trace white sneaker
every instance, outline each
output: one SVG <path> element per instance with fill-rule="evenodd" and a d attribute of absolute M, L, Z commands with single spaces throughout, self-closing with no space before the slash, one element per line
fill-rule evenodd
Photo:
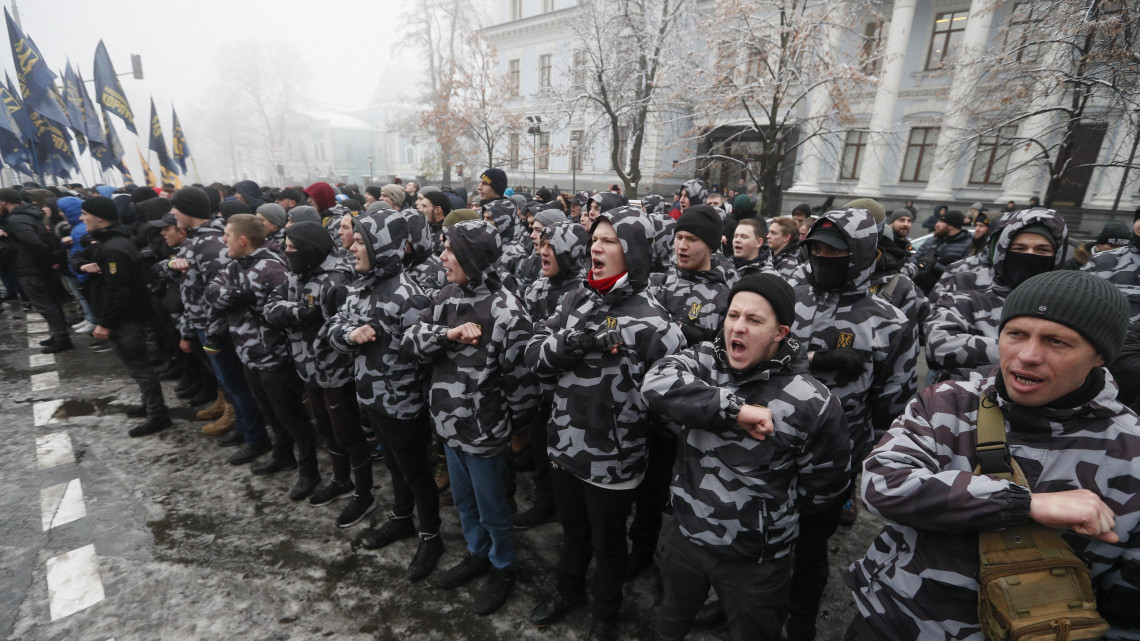
<path fill-rule="evenodd" d="M 81 322 L 71 326 L 72 331 L 82 334 L 89 334 L 94 330 L 95 326 L 94 324 L 86 320 L 81 321 Z"/>

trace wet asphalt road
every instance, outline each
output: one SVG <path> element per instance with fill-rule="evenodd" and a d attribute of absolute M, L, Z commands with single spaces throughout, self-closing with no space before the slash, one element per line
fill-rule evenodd
<path fill-rule="evenodd" d="M 415 540 L 404 540 L 380 551 L 363 551 L 358 544 L 364 524 L 343 531 L 332 523 L 343 503 L 317 508 L 289 501 L 290 471 L 264 478 L 224 462 L 229 453 L 201 434 L 193 410 L 173 396 L 173 382 L 163 384 L 176 426 L 156 435 L 132 440 L 125 432 L 135 422 L 123 415 L 128 405 L 139 402 L 138 390 L 114 355 L 88 350 L 89 337 L 76 337 L 76 349 L 32 367 L 40 319 L 9 303 L 0 319 L 0 421 L 8 435 L 0 441 L 0 631 L 4 640 L 55 641 L 251 640 L 399 640 L 586 639 L 589 619 L 586 609 L 543 631 L 526 624 L 526 616 L 552 584 L 561 530 L 553 523 L 519 533 L 519 580 L 513 597 L 500 612 L 485 618 L 469 612 L 479 581 L 450 593 L 426 583 L 408 584 L 402 574 L 415 549 Z M 839 639 L 855 609 L 840 580 L 840 572 L 865 550 L 879 526 L 864 513 L 853 528 L 843 528 L 832 540 L 832 574 L 820 622 L 820 640 Z M 656 607 L 656 580 L 650 570 L 626 586 L 622 639 L 651 639 Z M 461 559 L 464 548 L 454 508 L 444 508 L 445 568 Z M 391 501 L 387 469 L 375 464 L 381 510 Z M 728 639 L 724 629 L 690 633 L 693 640 Z M 529 506 L 530 480 L 524 473 L 519 482 L 519 503 Z M 93 552 L 86 565 L 71 562 L 82 551 Z M 53 387 L 50 372 L 58 373 L 58 385 Z M 57 500 L 66 486 L 69 499 Z M 79 514 L 74 498 L 80 486 Z"/>

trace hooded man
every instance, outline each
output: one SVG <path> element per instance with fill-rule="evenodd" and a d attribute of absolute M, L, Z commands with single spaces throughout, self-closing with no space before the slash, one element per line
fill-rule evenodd
<path fill-rule="evenodd" d="M 621 196 L 612 192 L 600 192 L 590 197 L 586 207 L 580 216 L 579 223 L 588 231 L 592 229 L 593 223 L 597 216 L 604 212 L 622 207 L 624 203 Z"/>
<path fill-rule="evenodd" d="M 1112 626 L 1104 639 L 1140 638 L 1140 560 L 1135 546 L 1140 524 L 1140 480 L 1135 462 L 1140 455 L 1140 426 L 1136 415 L 1117 399 L 1117 386 L 1103 366 L 1117 358 L 1127 326 L 1128 306 L 1122 295 L 1103 280 L 1082 272 L 1060 270 L 1034 276 L 1015 288 L 1005 301 L 999 323 L 998 357 L 986 377 L 927 386 L 908 406 L 863 464 L 863 490 L 867 508 L 888 521 L 863 558 L 851 565 L 845 578 L 859 610 L 844 638 L 854 641 L 950 639 L 984 639 L 979 619 L 979 534 L 1004 530 L 1007 541 L 1020 541 L 1025 534 L 1016 528 L 1035 524 L 1056 530 L 1089 570 L 1098 613 Z M 1043 611 L 1057 599 L 1046 592 L 1026 593 L 1041 584 L 1023 582 L 1018 587 L 1010 576 L 1010 596 L 1024 595 Z M 996 411 L 1004 440 L 984 442 L 978 424 L 982 411 Z M 1010 469 L 1013 460 L 1025 475 L 1026 486 L 998 475 Z M 1046 632 L 1048 637 L 1064 638 L 1068 629 L 1061 620 Z M 980 445 L 994 454 L 984 462 Z M 1037 548 L 1033 546 L 1010 554 L 1025 554 Z"/>
<path fill-rule="evenodd" d="M 732 640 L 778 639 L 788 602 L 792 551 L 801 512 L 823 508 L 839 499 L 847 491 L 850 472 L 850 443 L 842 406 L 823 384 L 794 367 L 800 346 L 789 334 L 795 307 L 794 291 L 783 279 L 769 273 L 743 277 L 731 290 L 724 326 L 713 341 L 700 343 L 657 362 L 646 375 L 641 388 L 650 409 L 680 434 L 671 485 L 672 514 L 662 532 L 658 560 L 663 588 L 655 638 L 664 641 L 683 640 L 712 585 L 727 615 Z"/>
<path fill-rule="evenodd" d="M 1130 306 L 1130 322 L 1140 322 L 1140 235 L 1136 234 L 1140 226 L 1140 208 L 1138 208 L 1135 215 L 1129 244 L 1125 247 L 1099 253 L 1091 258 L 1081 270 L 1092 273 L 1114 284 L 1126 297 Z"/>
<path fill-rule="evenodd" d="M 541 390 L 523 361 L 523 350 L 534 329 L 521 301 L 503 287 L 495 268 L 502 243 L 496 229 L 485 221 L 467 221 L 448 227 L 443 260 L 449 284 L 434 296 L 432 308 L 422 311 L 418 322 L 405 334 L 400 347 L 403 356 L 430 364 L 429 409 L 435 431 L 444 444 L 452 492 L 467 545 L 467 553 L 461 562 L 440 574 L 436 584 L 450 590 L 466 584 L 478 576 L 489 573 L 489 577 L 477 593 L 473 610 L 483 616 L 498 610 L 510 596 L 515 582 L 515 539 L 508 493 L 512 432 L 530 430 L 536 414 Z"/>
<path fill-rule="evenodd" d="M 235 198 L 249 207 L 251 211 L 256 211 L 261 205 L 265 204 L 263 194 L 257 183 L 251 180 L 243 180 L 234 184 Z"/>
<path fill-rule="evenodd" d="M 538 243 L 542 274 L 527 290 L 524 302 L 528 313 L 535 324 L 544 323 L 555 311 L 559 302 L 564 296 L 585 286 L 584 274 L 589 253 L 588 232 L 573 220 L 553 224 L 542 229 Z M 530 450 L 535 466 L 535 498 L 533 507 L 515 514 L 514 525 L 517 529 L 526 529 L 553 519 L 556 513 L 550 477 L 550 461 L 546 447 L 548 439 L 547 430 L 554 394 L 554 378 L 543 378 L 543 400 L 539 410 L 539 420 L 533 421 L 529 437 Z"/>
<path fill-rule="evenodd" d="M 76 271 L 92 275 L 87 285 L 97 323 L 91 335 L 100 340 L 107 340 L 141 390 L 143 408 L 128 411 L 128 416 L 146 417 L 146 421 L 130 429 L 128 433 L 132 438 L 159 432 L 172 425 L 157 375 L 148 360 L 145 325 L 150 300 L 139 262 L 139 251 L 132 240 L 130 231 L 119 223 L 118 210 L 110 199 L 98 195 L 84 202 L 81 216 L 94 242 L 71 258 Z"/>
<path fill-rule="evenodd" d="M 706 183 L 702 180 L 695 178 L 684 183 L 678 193 L 678 207 L 669 213 L 676 221 L 687 208 L 692 206 L 704 204 L 708 194 L 708 188 Z"/>
<path fill-rule="evenodd" d="M 861 460 L 872 446 L 874 429 L 885 430 L 913 395 L 916 387 L 916 330 L 898 308 L 870 294 L 868 288 L 875 265 L 879 236 L 873 216 L 865 209 L 843 209 L 824 213 L 813 225 L 806 238 L 809 254 L 806 265 L 807 280 L 796 287 L 796 317 L 790 333 L 804 346 L 810 371 L 841 401 L 847 420 L 852 461 Z M 854 519 L 854 501 L 841 498 L 801 520 L 801 534 L 796 543 L 792 583 L 790 615 L 787 625 L 789 639 L 814 639 L 816 617 L 828 575 L 827 541 L 839 525 L 845 507 Z"/>
<path fill-rule="evenodd" d="M 432 246 L 432 252 L 437 256 L 443 253 L 443 221 L 452 210 L 451 202 L 447 195 L 437 189 L 429 192 L 425 187 L 420 193 L 416 203 L 417 208 L 425 218 Z"/>
<path fill-rule="evenodd" d="M 385 455 L 384 460 L 391 473 L 394 504 L 383 525 L 366 533 L 361 542 L 366 549 L 377 549 L 418 534 L 412 511 L 419 515 L 419 546 L 405 574 L 410 581 L 418 581 L 431 574 L 444 550 L 440 536 L 439 497 L 428 456 L 431 433 L 424 395 L 424 373 L 418 365 L 399 356 L 400 340 L 415 323 L 423 310 L 430 308 L 430 301 L 402 268 L 409 237 L 407 219 L 397 211 L 385 210 L 353 218 L 355 270 L 364 276 L 349 288 L 347 300 L 326 324 L 317 340 L 328 340 L 336 350 L 354 355 L 357 397 L 381 443 Z"/>
<path fill-rule="evenodd" d="M 678 350 L 685 337 L 647 290 L 651 227 L 640 210 L 627 206 L 598 215 L 591 232 L 591 269 L 587 275 L 587 286 L 565 295 L 552 315 L 537 330 L 525 349 L 527 364 L 538 375 L 556 379 L 552 413 L 548 427 L 548 450 L 553 466 L 551 474 L 558 516 L 564 532 L 556 591 L 533 610 L 529 621 L 540 628 L 550 624 L 586 601 L 585 576 L 592 555 L 597 561 L 592 588 L 593 600 L 590 638 L 596 641 L 612 641 L 617 635 L 626 558 L 626 521 L 636 488 L 643 479 L 646 467 L 648 415 L 639 390 L 643 373 L 652 363 Z"/>
<path fill-rule="evenodd" d="M 421 288 L 425 294 L 430 298 L 447 284 L 445 269 L 439 257 L 433 253 L 433 244 L 430 237 L 431 231 L 428 221 L 420 211 L 407 209 L 400 212 L 407 222 L 409 231 L 408 247 L 403 263 L 404 270 Z"/>
<path fill-rule="evenodd" d="M 329 483 L 315 489 L 309 497 L 309 504 L 316 506 L 326 505 L 339 498 L 351 495 L 351 499 L 335 520 L 338 527 L 348 527 L 360 521 L 377 507 L 372 492 L 373 481 L 370 450 L 362 427 L 356 397 L 352 359 L 347 354 L 333 350 L 329 342 L 318 340 L 320 329 L 345 301 L 353 276 L 347 265 L 334 252 L 335 246 L 325 229 L 317 221 L 303 221 L 285 229 L 286 243 L 282 254 L 290 271 L 285 286 L 273 293 L 264 310 L 265 320 L 274 325 L 286 329 L 294 366 L 304 386 L 313 418 L 332 462 L 333 476 Z"/>
<path fill-rule="evenodd" d="M 937 301 L 926 324 L 926 356 L 930 369 L 938 372 L 938 380 L 966 380 L 975 375 L 983 376 L 998 359 L 999 324 L 1005 299 L 1013 289 L 1030 277 L 1058 268 L 1065 259 L 1068 231 L 1064 219 L 1054 210 L 1039 208 L 1009 214 L 997 237 L 992 242 L 993 284 L 985 289 L 945 294 Z"/>
<path fill-rule="evenodd" d="M 265 228 L 260 219 L 250 214 L 234 214 L 227 222 L 223 237 L 230 260 L 205 289 L 205 297 L 215 312 L 224 313 L 230 337 L 244 368 L 245 378 L 263 416 L 275 434 L 271 458 L 250 468 L 255 475 L 265 475 L 296 468 L 299 474 L 289 493 L 290 500 L 299 501 L 307 498 L 320 483 L 313 430 L 303 403 L 303 384 L 290 358 L 287 334 L 267 320 L 265 307 L 288 281 L 289 273 L 279 254 L 265 246 Z"/>
<path fill-rule="evenodd" d="M 894 225 L 883 225 L 879 238 L 878 247 L 880 254 L 867 289 L 870 293 L 890 303 L 902 311 L 914 327 L 920 332 L 930 313 L 930 303 L 906 273 L 908 251 L 903 246 L 910 247 L 903 237 L 901 245 Z M 909 210 L 902 209 L 895 212 L 903 211 L 909 214 Z"/>

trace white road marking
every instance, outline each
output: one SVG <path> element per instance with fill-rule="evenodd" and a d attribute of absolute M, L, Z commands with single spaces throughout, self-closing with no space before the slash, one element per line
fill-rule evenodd
<path fill-rule="evenodd" d="M 47 578 L 50 606 L 51 620 L 54 621 L 85 609 L 103 600 L 105 595 L 99 575 L 94 545 L 91 544 L 52 558 L 47 561 Z"/>
<path fill-rule="evenodd" d="M 36 437 L 36 450 L 37 462 L 39 469 L 46 469 L 72 463 L 74 459 L 74 453 L 71 440 L 67 433 L 59 432 Z"/>
<path fill-rule="evenodd" d="M 54 354 L 33 354 L 29 356 L 29 367 L 33 368 L 51 365 L 56 363 Z"/>
<path fill-rule="evenodd" d="M 63 401 L 58 399 L 33 403 L 34 426 L 40 426 L 57 423 L 59 421 L 53 417 L 62 405 Z"/>
<path fill-rule="evenodd" d="M 31 377 L 31 387 L 32 391 L 41 391 L 59 387 L 60 383 L 58 373 L 59 372 L 53 371 L 34 374 Z"/>
<path fill-rule="evenodd" d="M 41 489 L 41 511 L 43 532 L 85 517 L 86 513 L 81 483 L 79 479 L 74 479 L 69 482 Z"/>
<path fill-rule="evenodd" d="M 36 335 L 28 335 L 28 348 L 41 348 L 40 341 L 43 340 L 42 336 Z"/>
<path fill-rule="evenodd" d="M 28 334 L 39 333 L 45 333 L 49 331 L 48 323 L 34 322 L 27 322 L 26 326 L 26 330 Z"/>

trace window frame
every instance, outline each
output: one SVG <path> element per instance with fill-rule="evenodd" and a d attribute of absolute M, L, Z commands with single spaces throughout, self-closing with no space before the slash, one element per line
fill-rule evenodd
<path fill-rule="evenodd" d="M 960 34 L 959 41 L 964 34 L 969 17 L 969 8 L 961 10 L 944 12 L 936 14 L 924 68 L 925 71 L 936 71 L 942 69 L 953 45 L 958 43 L 954 39 L 954 34 Z M 939 31 L 939 24 L 944 18 L 948 20 L 946 31 Z M 937 63 L 932 65 L 935 54 L 941 51 Z M 957 20 L 962 20 L 961 28 L 954 28 Z M 940 35 L 942 38 L 941 49 L 937 48 Z"/>
<path fill-rule="evenodd" d="M 1008 169 L 1008 161 L 1015 145 L 1014 141 L 1018 127 L 1014 125 L 1006 125 L 991 135 L 981 137 L 971 163 L 968 184 L 987 187 L 1000 186 L 1003 182 Z M 985 160 L 985 169 L 981 180 L 976 180 L 979 160 Z"/>
<path fill-rule="evenodd" d="M 867 146 L 868 138 L 868 132 L 865 130 L 852 129 L 847 131 L 844 141 L 844 146 L 840 158 L 840 180 L 855 180 L 859 178 L 859 173 L 861 161 Z M 853 149 L 854 157 L 850 173 L 844 172 L 848 165 L 848 153 L 849 149 Z M 856 134 L 856 140 L 852 140 L 852 134 Z"/>
<path fill-rule="evenodd" d="M 908 183 L 923 183 L 929 181 L 930 167 L 933 163 L 933 157 L 936 152 L 941 127 L 926 126 L 928 127 L 912 127 L 909 132 L 907 144 L 902 163 L 899 182 Z M 914 164 L 914 168 L 909 178 L 905 173 L 909 164 L 912 152 L 917 151 L 918 155 Z M 923 136 L 922 140 L 916 143 L 914 137 L 920 131 Z M 932 132 L 934 137 L 931 143 L 931 136 Z M 929 162 L 926 162 L 929 154 Z"/>
<path fill-rule="evenodd" d="M 517 58 L 508 60 L 508 81 L 510 85 L 510 95 L 513 97 L 520 95 L 521 73 L 521 60 Z"/>

